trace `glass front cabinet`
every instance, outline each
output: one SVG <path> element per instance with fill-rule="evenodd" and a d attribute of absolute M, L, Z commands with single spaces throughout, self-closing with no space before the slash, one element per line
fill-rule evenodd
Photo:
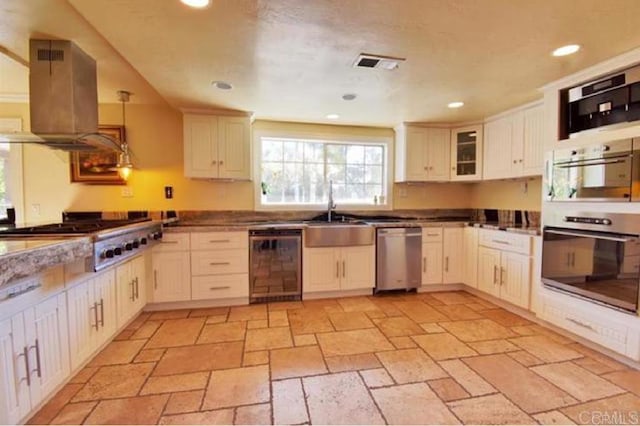
<path fill-rule="evenodd" d="M 482 154 L 483 126 L 480 124 L 478 125 L 455 128 L 451 130 L 451 181 L 457 181 L 480 180 L 482 176 Z"/>

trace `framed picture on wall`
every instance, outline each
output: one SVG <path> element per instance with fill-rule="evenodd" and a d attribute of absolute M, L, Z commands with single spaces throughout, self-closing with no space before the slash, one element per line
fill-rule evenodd
<path fill-rule="evenodd" d="M 112 185 L 124 185 L 126 182 L 120 177 L 116 168 L 118 161 L 118 157 L 119 153 L 115 151 L 101 151 L 90 152 L 72 152 L 70 161 L 71 167 L 71 182 L 78 183 Z M 98 132 L 111 137 L 119 143 L 123 141 L 125 137 L 125 130 L 124 126 L 100 125 Z"/>

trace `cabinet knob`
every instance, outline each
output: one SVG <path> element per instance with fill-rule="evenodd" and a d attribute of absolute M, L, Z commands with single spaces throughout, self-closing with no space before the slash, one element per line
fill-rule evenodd
<path fill-rule="evenodd" d="M 452 171 L 453 169 L 455 172 L 456 168 L 457 167 L 452 167 Z"/>
<path fill-rule="evenodd" d="M 522 163 L 523 161 L 523 159 L 519 159 L 519 163 Z"/>
<path fill-rule="evenodd" d="M 424 170 L 429 170 L 428 167 L 427 168 L 425 165 Z"/>
<path fill-rule="evenodd" d="M 223 165 L 223 161 L 219 161 L 219 165 Z"/>
<path fill-rule="evenodd" d="M 216 165 L 217 164 L 217 160 L 216 162 L 215 160 L 211 162 L 212 165 Z"/>
<path fill-rule="evenodd" d="M 513 162 L 513 164 L 516 164 L 517 162 L 518 161 L 514 159 Z"/>

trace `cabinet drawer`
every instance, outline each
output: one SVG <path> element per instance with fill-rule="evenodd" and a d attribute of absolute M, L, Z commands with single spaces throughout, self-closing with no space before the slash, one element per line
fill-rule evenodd
<path fill-rule="evenodd" d="M 229 250 L 193 251 L 191 254 L 191 267 L 192 275 L 234 274 L 239 273 L 248 273 L 248 249 L 231 249 Z"/>
<path fill-rule="evenodd" d="M 201 276 L 192 278 L 192 300 L 200 300 L 224 298 L 229 298 L 248 297 L 249 293 L 249 285 L 248 274 L 234 274 L 230 275 Z"/>
<path fill-rule="evenodd" d="M 441 242 L 443 239 L 443 229 L 436 227 L 427 227 L 422 229 L 422 243 Z"/>
<path fill-rule="evenodd" d="M 156 244 L 153 248 L 153 252 L 164 252 L 187 251 L 190 249 L 190 240 L 189 233 L 163 233 L 162 239 L 160 240 L 159 244 Z"/>
<path fill-rule="evenodd" d="M 530 255 L 531 251 L 531 236 L 500 231 L 480 229 L 479 244 L 483 246 L 508 251 L 514 252 L 526 255 Z"/>
<path fill-rule="evenodd" d="M 214 232 L 192 233 L 191 236 L 191 246 L 192 250 L 221 250 L 241 248 L 248 248 L 248 233 L 244 231 L 242 232 Z"/>

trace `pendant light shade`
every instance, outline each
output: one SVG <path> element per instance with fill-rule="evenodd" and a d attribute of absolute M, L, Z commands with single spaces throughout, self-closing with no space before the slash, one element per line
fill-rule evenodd
<path fill-rule="evenodd" d="M 121 142 L 120 151 L 118 158 L 118 162 L 116 166 L 119 175 L 126 183 L 132 172 L 133 168 L 128 143 L 126 140 L 126 129 L 125 127 L 124 138 Z M 125 125 L 125 105 L 129 100 L 131 94 L 130 92 L 121 90 L 117 92 L 118 98 L 122 105 L 122 117 L 123 128 Z"/>

